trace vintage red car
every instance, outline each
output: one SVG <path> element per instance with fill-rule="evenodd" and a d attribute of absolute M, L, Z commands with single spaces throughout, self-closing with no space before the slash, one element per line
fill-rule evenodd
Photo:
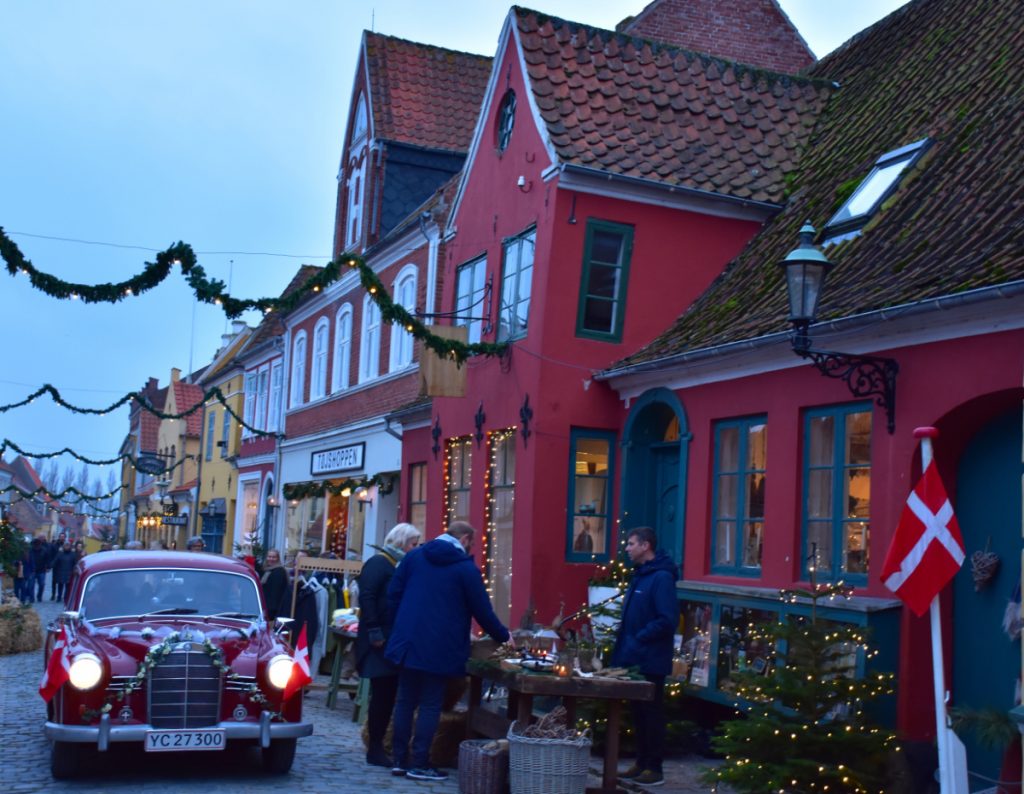
<path fill-rule="evenodd" d="M 311 735 L 314 726 L 302 720 L 302 695 L 297 693 L 284 702 L 282 696 L 293 666 L 291 650 L 278 628 L 268 624 L 259 580 L 249 565 L 213 554 L 150 551 L 112 551 L 87 556 L 78 563 L 69 586 L 66 612 L 49 629 L 43 657 L 48 660 L 63 625 L 66 631 L 70 678 L 47 704 L 46 736 L 52 740 L 51 772 L 56 779 L 74 776 L 85 753 L 104 752 L 113 742 L 133 743 L 148 752 L 223 750 L 229 742 L 259 743 L 266 771 L 279 774 L 291 770 L 298 738 Z"/>

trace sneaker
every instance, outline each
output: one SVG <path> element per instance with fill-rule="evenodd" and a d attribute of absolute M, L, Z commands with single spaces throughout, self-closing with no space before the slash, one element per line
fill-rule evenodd
<path fill-rule="evenodd" d="M 665 781 L 662 773 L 648 769 L 641 772 L 638 776 L 633 779 L 633 782 L 639 785 L 651 787 L 663 785 Z"/>
<path fill-rule="evenodd" d="M 403 777 L 407 775 L 408 770 L 404 767 L 396 765 L 391 768 L 391 774 L 396 777 Z"/>
<path fill-rule="evenodd" d="M 443 781 L 448 779 L 448 774 L 439 770 L 432 768 L 415 768 L 410 770 L 406 773 L 408 778 L 419 780 L 434 781 Z"/>
<path fill-rule="evenodd" d="M 621 779 L 634 779 L 640 776 L 644 770 L 634 762 L 627 770 L 618 773 L 618 777 Z"/>

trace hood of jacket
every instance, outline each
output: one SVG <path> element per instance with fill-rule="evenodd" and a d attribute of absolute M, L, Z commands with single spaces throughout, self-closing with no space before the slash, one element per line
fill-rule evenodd
<path fill-rule="evenodd" d="M 436 538 L 421 546 L 422 552 L 433 565 L 445 566 L 465 561 L 471 561 L 472 557 L 465 552 L 461 545 L 442 538 Z"/>
<path fill-rule="evenodd" d="M 666 551 L 660 549 L 656 551 L 654 558 L 638 566 L 634 570 L 634 574 L 637 578 L 649 575 L 659 571 L 666 571 L 671 574 L 673 581 L 678 581 L 679 577 L 678 567 Z"/>

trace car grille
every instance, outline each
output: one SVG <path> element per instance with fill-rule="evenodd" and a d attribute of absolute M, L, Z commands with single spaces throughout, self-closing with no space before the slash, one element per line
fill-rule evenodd
<path fill-rule="evenodd" d="M 207 654 L 198 646 L 185 650 L 175 650 L 152 670 L 149 679 L 149 723 L 155 728 L 168 729 L 199 728 L 217 724 L 219 720 L 221 684 L 221 674 Z"/>

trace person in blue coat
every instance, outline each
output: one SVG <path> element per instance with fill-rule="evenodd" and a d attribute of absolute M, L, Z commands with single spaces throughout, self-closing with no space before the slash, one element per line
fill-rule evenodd
<path fill-rule="evenodd" d="M 438 725 L 447 678 L 465 675 L 465 666 L 470 655 L 470 632 L 472 618 L 497 642 L 509 642 L 512 636 L 494 612 L 480 573 L 470 553 L 475 535 L 475 529 L 467 522 L 455 521 L 449 527 L 447 533 L 410 551 L 396 569 L 388 588 L 388 604 L 393 623 L 384 656 L 399 669 L 398 691 L 394 714 L 393 743 L 394 774 L 420 780 L 445 780 L 448 775 L 430 766 L 429 751 Z M 413 713 L 418 708 L 415 735 L 412 730 Z M 412 742 L 412 758 L 409 764 L 409 738 Z"/>
<path fill-rule="evenodd" d="M 612 659 L 613 665 L 639 668 L 640 673 L 655 685 L 655 699 L 646 702 L 634 701 L 632 705 L 635 728 L 637 755 L 636 763 L 619 777 L 632 778 L 635 783 L 647 786 L 661 785 L 664 781 L 662 769 L 665 741 L 664 690 L 666 676 L 671 672 L 674 640 L 679 620 L 679 607 L 675 584 L 678 577 L 677 567 L 665 550 L 658 550 L 656 534 L 650 527 L 639 527 L 628 530 L 625 551 L 634 565 L 634 570 L 624 598 L 622 618 Z"/>

